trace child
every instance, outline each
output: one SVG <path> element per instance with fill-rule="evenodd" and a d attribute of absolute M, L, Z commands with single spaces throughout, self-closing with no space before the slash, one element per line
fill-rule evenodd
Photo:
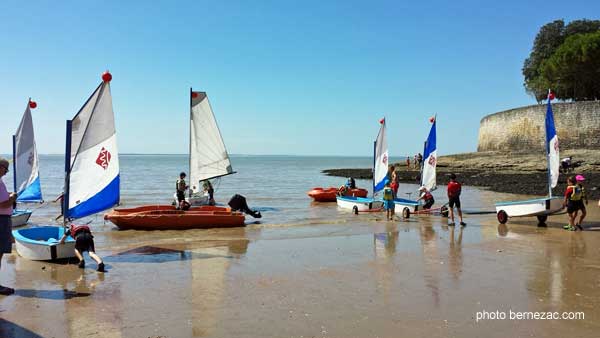
<path fill-rule="evenodd" d="M 393 191 L 391 187 L 389 182 L 387 182 L 383 190 L 383 204 L 384 208 L 386 211 L 386 219 L 391 221 L 392 220 L 393 220 L 395 209 L 394 199 L 393 195 Z"/>
<path fill-rule="evenodd" d="M 449 200 L 449 217 L 451 221 L 450 226 L 455 226 L 454 219 L 454 206 L 456 205 L 461 226 L 466 226 L 466 224 L 463 220 L 462 215 L 460 198 L 461 190 L 461 184 L 456 181 L 456 176 L 453 172 L 450 176 L 450 181 L 447 187 L 447 193 Z"/>
<path fill-rule="evenodd" d="M 85 263 L 83 255 L 82 256 L 83 252 L 88 251 L 90 257 L 96 261 L 98 265 L 96 270 L 100 272 L 105 272 L 104 268 L 104 264 L 102 260 L 95 252 L 93 237 L 90 228 L 86 225 L 79 225 L 71 224 L 70 227 L 66 228 L 64 235 L 60 238 L 59 244 L 64 244 L 67 236 L 71 235 L 75 240 L 75 254 L 79 260 L 78 267 L 82 269 L 85 267 Z"/>
<path fill-rule="evenodd" d="M 399 187 L 399 178 L 397 172 L 394 170 L 393 169 L 391 176 L 391 181 L 390 186 L 393 191 L 393 197 L 396 198 L 397 198 L 397 194 Z"/>
<path fill-rule="evenodd" d="M 180 177 L 176 182 L 176 193 L 177 197 L 178 205 L 177 204 L 178 209 L 183 209 L 183 205 L 184 206 L 182 202 L 185 201 L 185 190 L 189 188 L 186 184 L 185 179 L 186 175 L 184 171 L 180 173 Z"/>
<path fill-rule="evenodd" d="M 417 201 L 422 200 L 424 201 L 423 209 L 426 210 L 431 208 L 435 201 L 432 194 L 429 192 L 425 186 L 421 186 L 419 189 L 420 194 L 421 194 Z"/>
<path fill-rule="evenodd" d="M 575 179 L 572 177 L 567 177 L 567 188 L 565 192 L 565 197 L 563 205 L 567 207 L 567 212 L 569 216 L 569 224 L 563 227 L 564 229 L 572 231 L 579 229 L 583 230 L 581 224 L 586 215 L 586 210 L 583 201 L 585 199 L 587 205 L 587 198 L 585 194 L 585 190 L 581 184 L 584 180 L 583 175 L 578 175 Z M 579 223 L 575 223 L 578 211 L 579 210 L 583 211 L 580 217 Z"/>

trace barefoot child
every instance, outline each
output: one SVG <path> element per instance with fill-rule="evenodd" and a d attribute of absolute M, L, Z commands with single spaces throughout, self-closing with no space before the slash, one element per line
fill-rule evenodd
<path fill-rule="evenodd" d="M 453 172 L 450 176 L 450 181 L 447 187 L 447 193 L 449 200 L 449 217 L 451 221 L 450 226 L 455 226 L 454 219 L 454 206 L 456 206 L 461 226 L 467 226 L 463 221 L 460 198 L 461 190 L 461 184 L 456 181 L 456 176 Z"/>
<path fill-rule="evenodd" d="M 393 220 L 395 209 L 393 189 L 390 186 L 390 182 L 387 182 L 383 190 L 383 204 L 384 208 L 386 211 L 386 219 L 389 220 Z"/>
<path fill-rule="evenodd" d="M 97 262 L 98 266 L 96 271 L 104 272 L 104 264 L 102 260 L 95 252 L 93 237 L 90 228 L 86 225 L 79 225 L 71 224 L 66 230 L 64 234 L 58 243 L 63 245 L 67 237 L 67 236 L 71 235 L 75 240 L 75 254 L 79 260 L 78 267 L 83 269 L 85 266 L 85 262 L 82 254 L 87 250 L 91 258 Z"/>

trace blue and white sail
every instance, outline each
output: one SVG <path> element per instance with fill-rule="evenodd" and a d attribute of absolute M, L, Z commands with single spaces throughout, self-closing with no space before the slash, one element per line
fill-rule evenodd
<path fill-rule="evenodd" d="M 102 82 L 73 119 L 67 122 L 67 132 L 66 179 L 65 210 L 65 219 L 72 218 L 81 218 L 107 209 L 119 203 L 120 193 L 120 175 L 115 123 L 109 82 L 111 77 L 104 73 Z"/>
<path fill-rule="evenodd" d="M 375 143 L 374 150 L 373 190 L 374 195 L 380 191 L 384 189 L 385 184 L 390 179 L 387 177 L 388 169 L 388 148 L 387 144 L 385 122 L 385 118 L 380 121 L 381 126 Z"/>
<path fill-rule="evenodd" d="M 424 158 L 422 176 L 422 186 L 425 186 L 430 192 L 436 188 L 436 173 L 437 157 L 436 134 L 436 118 L 433 118 L 433 122 L 425 145 L 423 157 Z"/>
<path fill-rule="evenodd" d="M 18 195 L 17 202 L 39 202 L 43 201 L 39 175 L 39 160 L 35 140 L 30 106 L 32 102 L 28 101 L 27 106 L 17 130 L 13 138 L 14 146 L 13 162 L 14 180 L 14 188 Z"/>
<path fill-rule="evenodd" d="M 558 181 L 560 164 L 559 151 L 559 142 L 555 126 L 551 102 L 553 98 L 553 94 L 549 91 L 545 121 L 546 137 L 546 147 L 548 164 L 549 182 L 549 193 L 551 197 L 551 188 L 556 187 Z"/>

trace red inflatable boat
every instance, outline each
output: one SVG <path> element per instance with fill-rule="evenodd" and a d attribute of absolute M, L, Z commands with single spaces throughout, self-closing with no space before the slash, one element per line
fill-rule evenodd
<path fill-rule="evenodd" d="M 324 188 L 320 187 L 316 187 L 308 192 L 308 197 L 309 196 L 318 202 L 335 202 L 337 194 L 340 189 L 334 187 Z M 364 189 L 347 189 L 343 194 L 343 196 L 364 197 L 368 196 L 368 191 Z"/>

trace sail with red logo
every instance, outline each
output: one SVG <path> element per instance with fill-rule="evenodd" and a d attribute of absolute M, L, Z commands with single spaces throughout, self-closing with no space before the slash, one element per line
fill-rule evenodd
<path fill-rule="evenodd" d="M 116 133 L 110 87 L 111 73 L 104 73 L 102 81 L 73 119 L 67 121 L 67 142 L 65 164 L 66 177 L 65 182 L 65 219 L 70 218 L 74 219 L 84 217 L 110 208 L 119 203 L 120 189 L 119 166 Z"/>
<path fill-rule="evenodd" d="M 424 152 L 423 156 L 424 160 L 422 172 L 422 181 L 421 179 L 422 186 L 426 187 L 428 191 L 433 191 L 436 187 L 436 170 L 437 158 L 436 135 L 436 124 L 438 118 L 434 117 L 430 131 L 428 135 L 427 141 L 425 143 Z"/>

